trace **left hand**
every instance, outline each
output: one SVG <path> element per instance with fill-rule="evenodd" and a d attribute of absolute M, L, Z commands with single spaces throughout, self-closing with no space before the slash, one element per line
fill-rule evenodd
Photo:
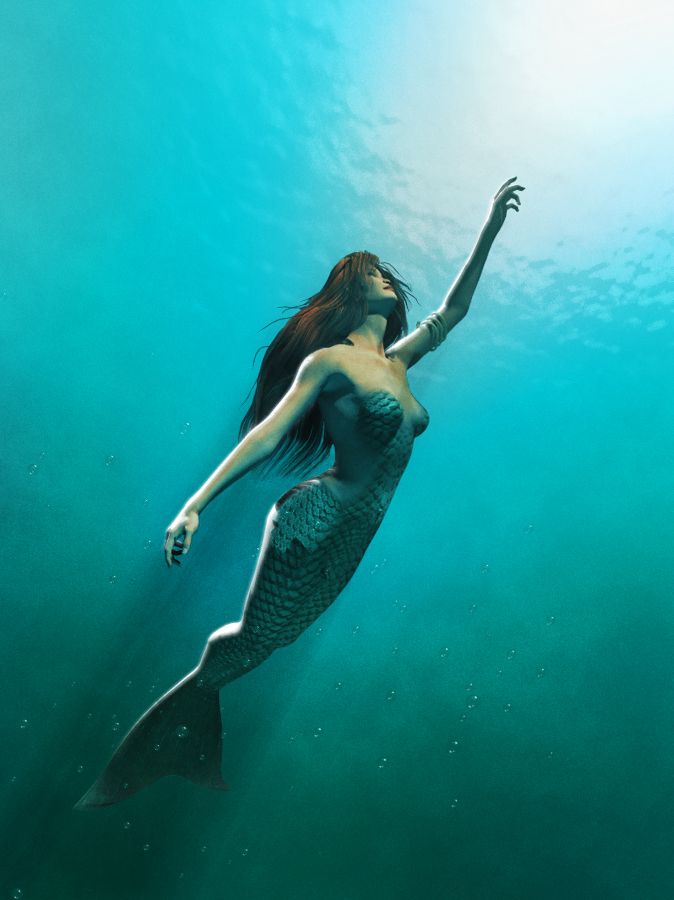
<path fill-rule="evenodd" d="M 180 565 L 179 555 L 186 555 L 191 545 L 192 538 L 199 526 L 199 516 L 196 509 L 186 505 L 177 515 L 166 531 L 164 549 L 166 562 L 169 567 L 174 563 Z"/>
<path fill-rule="evenodd" d="M 518 184 L 512 184 L 517 180 L 516 176 L 509 179 L 502 185 L 494 196 L 487 220 L 487 225 L 496 231 L 499 231 L 505 220 L 508 209 L 515 209 L 517 212 L 522 201 L 516 191 L 526 189 Z"/>

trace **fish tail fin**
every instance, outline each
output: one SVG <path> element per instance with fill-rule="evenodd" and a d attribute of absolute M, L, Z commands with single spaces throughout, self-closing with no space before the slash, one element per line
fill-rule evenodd
<path fill-rule="evenodd" d="M 197 783 L 214 789 L 227 790 L 221 775 L 222 726 L 218 690 L 206 689 L 198 683 L 196 669 L 179 682 L 151 706 L 135 724 L 120 745 L 102 774 L 73 808 L 83 810 L 112 804 L 124 799 L 164 776 L 178 775 Z"/>

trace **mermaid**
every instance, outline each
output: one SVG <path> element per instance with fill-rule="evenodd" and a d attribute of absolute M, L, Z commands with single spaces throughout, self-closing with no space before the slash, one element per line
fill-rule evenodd
<path fill-rule="evenodd" d="M 350 253 L 335 264 L 321 290 L 298 308 L 267 347 L 256 383 L 254 398 L 241 424 L 238 445 L 186 503 L 165 532 L 164 554 L 170 568 L 188 554 L 204 508 L 215 496 L 254 467 L 278 464 L 285 473 L 309 468 L 334 448 L 334 465 L 320 474 L 296 485 L 278 499 L 267 516 L 262 542 L 240 621 L 224 625 L 209 636 L 198 665 L 145 712 L 124 739 L 101 775 L 74 807 L 81 810 L 117 803 L 164 776 L 178 775 L 213 789 L 227 789 L 221 774 L 222 726 L 218 690 L 262 663 L 274 651 L 295 641 L 333 602 L 349 582 L 381 522 L 410 457 L 414 439 L 426 429 L 430 416 L 410 392 L 405 373 L 429 351 L 434 351 L 467 312 L 493 240 L 503 224 L 508 209 L 519 210 L 521 185 L 512 177 L 497 190 L 474 249 L 439 308 L 406 333 L 410 288 L 393 270 L 368 251 Z"/>

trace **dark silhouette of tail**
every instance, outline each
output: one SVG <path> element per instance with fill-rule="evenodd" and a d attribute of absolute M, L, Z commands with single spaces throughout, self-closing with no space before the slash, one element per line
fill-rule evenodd
<path fill-rule="evenodd" d="M 83 810 L 112 804 L 124 799 L 162 777 L 170 775 L 178 775 L 197 783 L 214 789 L 227 790 L 220 771 L 222 742 L 219 691 L 198 686 L 196 671 L 186 676 L 150 707 L 132 728 L 115 752 L 104 772 L 77 803 L 74 809 Z"/>

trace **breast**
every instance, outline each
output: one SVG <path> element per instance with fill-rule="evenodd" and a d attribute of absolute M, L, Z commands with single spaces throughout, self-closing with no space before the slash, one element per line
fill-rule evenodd
<path fill-rule="evenodd" d="M 372 391 L 360 398 L 360 405 L 357 417 L 357 423 L 358 431 L 368 443 L 380 445 L 387 445 L 397 433 L 404 419 L 404 413 L 401 405 L 397 398 L 387 391 Z"/>
<path fill-rule="evenodd" d="M 367 394 L 362 400 L 361 413 L 359 420 L 361 430 L 370 434 L 373 440 L 386 443 L 396 433 L 405 419 L 409 420 L 415 438 L 423 433 L 428 426 L 430 419 L 429 412 L 412 396 L 415 405 L 412 411 L 405 410 L 400 401 L 392 393 L 385 391 L 375 391 Z"/>
<path fill-rule="evenodd" d="M 409 424 L 411 437 L 416 437 L 425 431 L 429 423 L 429 414 L 413 396 L 409 394 L 410 404 L 405 405 L 390 391 L 382 390 L 356 391 L 352 385 L 350 390 L 344 390 L 341 396 L 323 397 L 319 403 L 328 435 L 336 447 L 346 447 L 356 435 L 375 450 L 385 447 L 399 431 L 403 422 Z"/>
<path fill-rule="evenodd" d="M 425 408 L 418 403 L 418 411 L 414 421 L 414 433 L 415 437 L 421 435 L 428 427 L 430 420 L 429 414 Z"/>

